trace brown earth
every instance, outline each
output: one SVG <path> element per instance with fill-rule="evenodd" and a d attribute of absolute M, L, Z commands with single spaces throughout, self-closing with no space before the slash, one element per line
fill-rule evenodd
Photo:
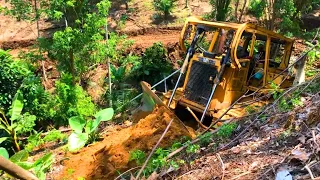
<path fill-rule="evenodd" d="M 144 49 L 153 45 L 153 43 L 157 42 L 161 42 L 165 45 L 167 45 L 169 43 L 175 43 L 179 41 L 180 34 L 180 30 L 160 30 L 162 29 L 155 31 L 149 33 L 149 32 L 146 33 L 142 35 L 140 35 L 129 37 L 130 40 L 134 40 L 135 46 L 138 46 L 143 48 Z M 182 30 L 182 27 L 181 28 Z"/>
<path fill-rule="evenodd" d="M 61 175 L 55 179 L 76 179 L 79 177 L 83 177 L 88 180 L 93 179 L 112 179 L 117 175 L 117 171 L 122 171 L 137 166 L 134 162 L 129 162 L 130 152 L 138 149 L 149 153 L 153 147 L 157 142 L 167 126 L 173 115 L 163 107 L 155 109 L 153 113 L 141 120 L 135 125 L 106 135 L 104 140 L 81 150 L 78 154 L 67 154 L 68 160 L 64 160 L 64 167 Z M 172 124 L 169 130 L 160 144 L 160 147 L 168 147 L 176 140 L 184 136 L 192 137 L 194 136 L 193 132 L 190 132 L 183 127 L 175 120 Z M 71 169 L 74 173 L 70 173 Z"/>

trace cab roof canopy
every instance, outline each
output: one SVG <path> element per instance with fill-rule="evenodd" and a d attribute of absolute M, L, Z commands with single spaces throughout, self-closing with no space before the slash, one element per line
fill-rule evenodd
<path fill-rule="evenodd" d="M 242 23 L 222 22 L 217 22 L 203 21 L 202 18 L 193 16 L 188 18 L 186 23 L 195 25 L 199 26 L 200 25 L 206 27 L 205 29 L 210 30 L 208 29 L 212 28 L 233 29 L 239 31 L 243 31 L 249 35 L 255 32 L 256 36 L 257 39 L 262 40 L 266 40 L 266 36 L 271 36 L 271 41 L 275 43 L 278 43 L 283 44 L 287 42 L 293 43 L 293 40 L 282 35 L 266 29 L 250 23 Z"/>

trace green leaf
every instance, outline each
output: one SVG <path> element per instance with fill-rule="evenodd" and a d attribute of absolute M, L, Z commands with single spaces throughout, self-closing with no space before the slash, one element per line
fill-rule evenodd
<path fill-rule="evenodd" d="M 96 119 L 98 119 L 102 121 L 107 121 L 111 120 L 114 114 L 114 112 L 113 108 L 108 108 L 104 109 L 100 111 L 95 115 Z"/>
<path fill-rule="evenodd" d="M 0 129 L 7 130 L 7 128 L 2 124 L 0 124 Z"/>
<path fill-rule="evenodd" d="M 76 151 L 80 149 L 85 146 L 86 143 L 88 139 L 88 135 L 89 134 L 85 133 L 76 134 L 78 133 L 73 133 L 69 136 L 68 141 L 68 147 L 70 151 Z"/>
<path fill-rule="evenodd" d="M 89 122 L 88 120 L 85 128 L 85 132 L 89 134 L 90 134 L 93 128 L 93 122 L 91 119 Z"/>
<path fill-rule="evenodd" d="M 46 154 L 37 160 L 35 161 L 34 166 L 34 171 L 37 177 L 41 180 L 45 180 L 46 178 L 46 174 L 45 174 L 51 166 L 53 162 L 54 159 L 52 153 L 47 153 L 49 154 Z"/>
<path fill-rule="evenodd" d="M 27 160 L 29 156 L 28 152 L 26 150 L 22 150 L 18 152 L 11 157 L 10 156 L 10 160 L 14 163 L 20 162 L 27 161 Z"/>
<path fill-rule="evenodd" d="M 5 157 L 3 158 L 9 159 L 9 154 L 7 150 L 5 148 L 1 147 L 0 148 L 0 156 Z"/>
<path fill-rule="evenodd" d="M 19 90 L 15 95 L 14 100 L 13 98 L 12 106 L 11 121 L 18 119 L 21 115 L 21 114 L 23 107 L 24 103 L 23 105 L 23 95 Z"/>
<path fill-rule="evenodd" d="M 144 70 L 144 74 L 146 75 L 150 75 L 150 72 L 148 70 Z"/>
<path fill-rule="evenodd" d="M 26 170 L 29 170 L 33 168 L 34 167 L 34 163 L 28 162 L 15 162 L 15 164 L 21 167 Z"/>
<path fill-rule="evenodd" d="M 8 139 L 10 137 L 1 137 L 0 140 L 0 144 Z"/>
<path fill-rule="evenodd" d="M 71 126 L 72 130 L 76 132 L 77 133 L 82 133 L 84 127 L 86 123 L 86 120 L 83 118 L 79 116 L 75 116 L 70 118 L 69 119 L 69 125 Z"/>
<path fill-rule="evenodd" d="M 53 162 L 53 158 L 52 153 L 48 153 L 38 159 L 34 162 L 34 166 L 39 166 L 40 164 L 40 167 L 44 168 L 48 168 L 52 163 Z"/>
<path fill-rule="evenodd" d="M 101 121 L 101 120 L 102 119 L 98 118 L 94 120 L 92 124 L 92 126 L 91 133 L 95 131 L 99 125 Z"/>

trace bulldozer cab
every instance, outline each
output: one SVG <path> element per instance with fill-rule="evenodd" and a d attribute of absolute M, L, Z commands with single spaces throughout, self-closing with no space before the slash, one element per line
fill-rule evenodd
<path fill-rule="evenodd" d="M 282 88 L 288 87 L 292 85 L 293 79 L 286 70 L 288 66 L 293 45 L 293 40 L 276 33 L 249 23 L 240 24 L 223 22 L 214 22 L 204 21 L 200 18 L 196 17 L 189 17 L 182 30 L 179 41 L 181 49 L 186 52 L 187 56 L 181 72 L 185 75 L 184 82 L 175 90 L 163 94 L 163 103 L 169 105 L 170 109 L 176 110 L 177 106 L 187 107 L 193 111 L 214 119 L 219 117 L 229 106 L 248 91 L 256 91 L 267 92 L 271 90 L 270 81 Z M 187 63 L 186 70 L 183 69 Z M 235 116 L 242 116 L 240 114 Z"/>
<path fill-rule="evenodd" d="M 191 44 L 197 34 L 200 34 L 195 46 L 193 55 L 190 59 L 184 82 L 182 87 L 178 88 L 173 103 L 169 105 L 174 110 L 178 103 L 183 106 L 187 106 L 196 111 L 203 112 L 208 102 L 214 81 L 221 68 L 223 58 L 228 57 L 225 70 L 211 100 L 207 114 L 211 116 L 219 116 L 219 110 L 226 109 L 236 100 L 248 90 L 255 90 L 260 89 L 266 93 L 270 88 L 269 82 L 273 81 L 274 84 L 280 85 L 284 88 L 292 85 L 293 79 L 286 76 L 290 72 L 285 72 L 280 75 L 278 74 L 288 67 L 292 46 L 293 48 L 293 40 L 273 32 L 248 23 L 241 24 L 204 21 L 196 17 L 191 17 L 186 22 L 180 36 L 180 47 L 186 52 L 188 52 Z M 167 92 L 165 100 L 171 95 Z"/>

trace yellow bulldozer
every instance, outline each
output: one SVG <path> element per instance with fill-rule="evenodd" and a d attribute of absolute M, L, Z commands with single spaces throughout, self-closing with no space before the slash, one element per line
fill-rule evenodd
<path fill-rule="evenodd" d="M 179 77 L 175 85 L 174 89 L 162 94 L 162 98 L 159 98 L 151 89 L 150 85 L 145 82 L 141 82 L 144 93 L 144 103 L 149 102 L 163 106 L 167 106 L 171 111 L 175 111 L 178 117 L 182 116 L 186 113 L 178 113 L 179 109 L 184 109 L 188 108 L 190 112 L 200 124 L 204 123 L 207 127 L 214 119 L 221 117 L 234 102 L 246 93 L 255 91 L 264 94 L 270 91 L 275 84 L 280 89 L 292 86 L 295 79 L 288 67 L 293 46 L 293 40 L 274 32 L 249 23 L 240 24 L 225 22 L 213 22 L 205 21 L 197 17 L 190 17 L 186 21 L 180 36 L 179 44 L 182 50 L 186 52 L 186 56 L 180 71 Z M 243 115 L 243 111 L 230 111 L 225 116 L 239 116 Z M 143 108 L 148 113 L 152 112 L 154 106 L 151 108 Z"/>

